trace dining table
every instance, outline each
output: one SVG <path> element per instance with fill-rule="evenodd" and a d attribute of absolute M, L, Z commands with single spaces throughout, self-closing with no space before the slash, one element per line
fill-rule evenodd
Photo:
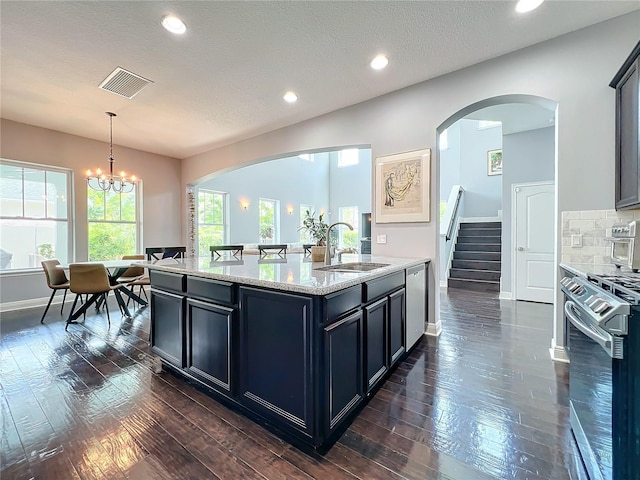
<path fill-rule="evenodd" d="M 79 262 L 72 262 L 75 264 L 102 264 L 106 268 L 110 284 L 113 285 L 117 284 L 117 280 L 125 273 L 127 269 L 140 260 L 123 259 L 118 260 L 95 261 Z M 147 306 L 148 302 L 133 292 L 134 291 L 125 284 L 118 289 L 114 290 L 114 295 L 125 316 L 132 317 L 127 305 L 121 295 L 125 295 L 129 298 L 143 307 Z M 72 312 L 68 320 L 69 324 L 84 314 L 91 304 L 96 303 L 96 308 L 100 307 L 99 299 L 100 295 L 96 294 L 83 303 L 76 312 Z M 61 264 L 56 267 L 69 271 L 69 264 Z"/>

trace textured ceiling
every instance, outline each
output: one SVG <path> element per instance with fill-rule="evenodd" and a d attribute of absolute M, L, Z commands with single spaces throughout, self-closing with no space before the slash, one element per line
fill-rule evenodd
<path fill-rule="evenodd" d="M 0 5 L 1 113 L 3 118 L 108 142 L 108 110 L 119 114 L 114 121 L 114 143 L 178 158 L 183 158 L 347 106 L 639 9 L 640 1 L 547 1 L 537 10 L 526 15 L 515 14 L 513 1 L 344 2 L 340 1 L 255 2 L 155 1 L 2 1 Z M 99 85 L 117 65 L 154 81 L 132 100 L 98 89 Z M 168 33 L 160 25 L 160 19 L 170 12 L 183 18 L 189 31 L 179 38 Z M 380 51 L 390 57 L 388 69 L 376 73 L 368 67 L 369 60 Z M 290 88 L 301 97 L 296 105 L 286 104 L 281 97 Z"/>

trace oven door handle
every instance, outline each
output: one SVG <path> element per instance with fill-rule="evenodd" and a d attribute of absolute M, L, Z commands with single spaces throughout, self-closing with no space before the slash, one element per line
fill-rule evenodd
<path fill-rule="evenodd" d="M 579 310 L 575 302 L 569 300 L 565 302 L 564 310 L 569 320 L 578 330 L 601 346 L 608 354 L 612 358 L 623 359 L 623 339 L 612 335 L 605 331 L 595 324 L 590 325 L 579 317 Z"/>

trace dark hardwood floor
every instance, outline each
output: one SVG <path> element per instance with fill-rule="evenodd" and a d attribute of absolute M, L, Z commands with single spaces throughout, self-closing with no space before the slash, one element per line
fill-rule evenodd
<path fill-rule="evenodd" d="M 576 479 L 576 453 L 568 423 L 568 367 L 549 360 L 552 307 L 548 305 L 497 300 L 496 294 L 451 290 L 442 294 L 442 335 L 438 338 L 426 337 L 395 371 L 335 445 L 323 456 L 305 454 L 252 422 L 226 408 L 170 373 L 153 374 L 154 362 L 148 346 L 149 311 L 143 309 L 132 319 L 121 319 L 114 303 L 110 330 L 104 314 L 91 312 L 84 325 L 72 325 L 66 333 L 59 312 L 52 308 L 44 325 L 38 324 L 42 309 L 2 314 L 0 352 L 0 408 L 2 412 L 1 465 L 0 479 L 241 479 L 449 479 L 472 480 L 495 479 Z"/>

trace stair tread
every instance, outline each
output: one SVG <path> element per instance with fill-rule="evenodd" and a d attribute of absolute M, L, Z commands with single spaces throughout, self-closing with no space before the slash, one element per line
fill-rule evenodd
<path fill-rule="evenodd" d="M 473 259 L 455 259 L 455 258 L 452 260 L 463 262 L 476 262 L 485 263 L 490 262 L 495 263 L 499 263 L 502 261 L 500 260 L 493 260 Z"/>
<path fill-rule="evenodd" d="M 487 280 L 477 279 L 457 278 L 449 278 L 449 280 L 460 281 L 465 282 L 482 283 L 499 284 L 500 280 Z"/>
<path fill-rule="evenodd" d="M 487 270 L 481 269 L 476 269 L 466 268 L 454 267 L 449 270 L 454 271 L 475 272 L 480 272 L 499 273 L 500 271 Z"/>

